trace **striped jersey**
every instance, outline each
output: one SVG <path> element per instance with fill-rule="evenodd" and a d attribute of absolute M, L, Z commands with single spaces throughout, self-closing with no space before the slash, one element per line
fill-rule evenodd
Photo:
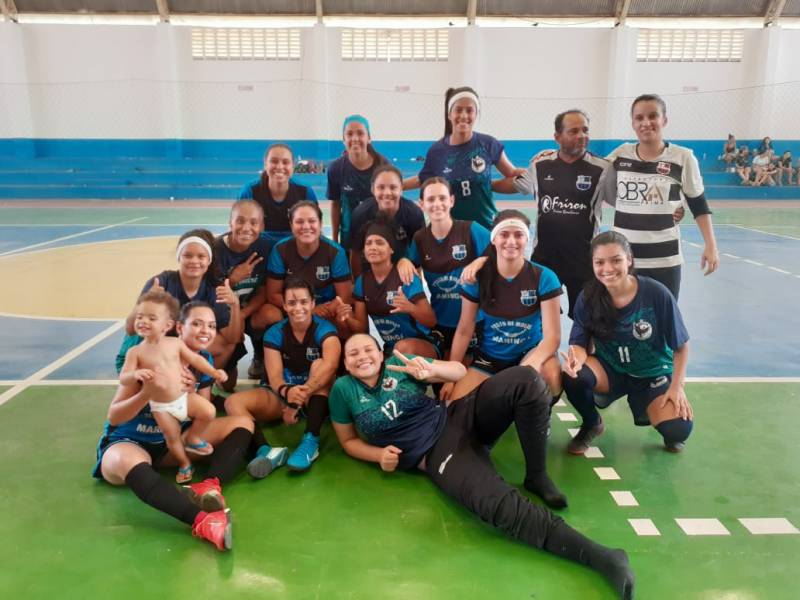
<path fill-rule="evenodd" d="M 638 157 L 637 144 L 626 143 L 614 150 L 607 158 L 612 162 L 616 177 L 608 177 L 609 185 L 606 190 L 606 201 L 615 206 L 613 229 L 626 236 L 631 243 L 637 268 L 660 268 L 677 266 L 683 263 L 680 241 L 680 230 L 673 220 L 673 212 L 681 205 L 688 206 L 686 200 L 703 196 L 704 188 L 697 160 L 690 149 L 668 143 L 660 156 L 653 161 L 643 161 Z M 610 187 L 613 183 L 616 187 L 612 193 Z"/>

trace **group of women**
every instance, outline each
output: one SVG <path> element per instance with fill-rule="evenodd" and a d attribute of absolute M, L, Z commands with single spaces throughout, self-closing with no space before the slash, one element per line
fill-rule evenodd
<path fill-rule="evenodd" d="M 498 476 L 489 458 L 490 448 L 513 422 L 517 427 L 527 469 L 523 486 L 556 510 L 568 502 L 546 473 L 545 459 L 551 407 L 563 390 L 584 420 L 567 451 L 582 454 L 605 427 L 597 409 L 626 394 L 637 425 L 652 425 L 662 434 L 667 450 L 680 451 L 692 428 L 692 411 L 683 389 L 688 355 L 687 334 L 674 296 L 663 284 L 635 273 L 633 252 L 626 236 L 614 231 L 599 234 L 590 246 L 593 277 L 576 303 L 569 350 L 559 362 L 561 283 L 551 268 L 529 261 L 531 225 L 526 215 L 513 209 L 496 212 L 492 194 L 492 166 L 506 178 L 520 175 L 496 139 L 473 130 L 481 111 L 477 93 L 467 87 L 448 90 L 445 100 L 445 136 L 431 147 L 419 176 L 406 179 L 373 148 L 368 120 L 355 114 L 343 124 L 344 153 L 329 167 L 327 196 L 332 202 L 332 238 L 323 235 L 323 216 L 311 189 L 292 182 L 293 158 L 290 147 L 277 143 L 267 150 L 262 177 L 246 186 L 230 211 L 230 231 L 215 239 L 205 230 L 192 230 L 181 237 L 177 271 L 165 271 L 148 280 L 143 290 L 161 286 L 184 306 L 177 332 L 191 350 L 204 353 L 233 374 L 244 352 L 243 335 L 250 336 L 255 353 L 250 372 L 263 380 L 257 388 L 232 393 L 223 400 L 227 416 L 216 419 L 203 435 L 215 447 L 206 479 L 178 490 L 152 470 L 172 463 L 146 404 L 151 382 L 130 398 L 119 393 L 112 401 L 94 475 L 116 485 L 127 485 L 145 502 L 192 525 L 194 533 L 225 549 L 231 545 L 230 525 L 221 488 L 243 466 L 257 479 L 285 464 L 295 471 L 307 471 L 319 454 L 319 434 L 328 415 L 346 454 L 379 464 L 383 470 L 421 469 L 449 495 L 487 522 L 532 545 L 586 564 L 603 574 L 622 598 L 633 597 L 633 578 L 625 551 L 605 548 L 580 535 L 547 510 L 531 502 Z M 649 155 L 636 158 L 661 174 L 669 146 L 659 136 L 666 119 L 664 101 L 647 96 L 647 126 L 633 125 Z M 279 420 L 293 424 L 302 418 L 307 425 L 295 451 L 269 445 L 259 424 Z M 355 232 L 353 214 L 374 196 L 374 217 Z M 703 261 L 718 261 L 708 219 L 701 228 L 709 243 Z M 186 370 L 184 384 L 210 392 L 209 381 Z M 418 206 L 401 196 L 403 189 L 420 188 Z M 120 355 L 138 339 L 127 336 Z M 364 268 L 353 282 L 351 264 Z M 416 209 L 427 215 L 427 225 L 413 214 Z M 699 204 L 693 179 L 693 213 Z M 369 335 L 371 319 L 380 341 Z M 438 398 L 425 393 L 430 382 Z"/>

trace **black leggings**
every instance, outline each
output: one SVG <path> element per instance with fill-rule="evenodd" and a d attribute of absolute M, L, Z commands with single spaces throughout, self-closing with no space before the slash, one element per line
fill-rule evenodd
<path fill-rule="evenodd" d="M 485 381 L 476 391 L 449 405 L 447 423 L 440 437 L 427 456 L 426 473 L 438 487 L 481 519 L 511 536 L 538 548 L 543 547 L 552 528 L 563 520 L 544 508 L 531 502 L 516 489 L 502 479 L 491 461 L 487 447 L 493 445 L 513 422 L 516 426 L 526 462 L 526 480 L 534 478 L 544 472 L 551 397 L 548 386 L 533 368 L 515 365 Z"/>
<path fill-rule="evenodd" d="M 637 274 L 649 277 L 665 285 L 677 300 L 680 292 L 681 276 L 682 266 L 678 265 L 673 267 L 655 268 L 636 268 Z"/>

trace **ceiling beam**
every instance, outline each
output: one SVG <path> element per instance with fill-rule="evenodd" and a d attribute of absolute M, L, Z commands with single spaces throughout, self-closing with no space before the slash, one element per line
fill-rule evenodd
<path fill-rule="evenodd" d="M 617 0 L 615 8 L 615 25 L 624 26 L 627 18 L 628 14 L 630 8 L 631 0 Z"/>
<path fill-rule="evenodd" d="M 315 4 L 316 6 L 316 18 L 318 24 L 322 24 L 324 15 L 323 0 L 316 0 Z"/>
<path fill-rule="evenodd" d="M 467 21 L 468 25 L 475 25 L 477 13 L 477 0 L 468 0 L 467 5 Z"/>
<path fill-rule="evenodd" d="M 156 3 L 161 23 L 169 23 L 170 19 L 170 13 L 168 4 L 168 0 L 156 0 Z"/>
<path fill-rule="evenodd" d="M 9 21 L 16 22 L 18 21 L 18 12 L 14 0 L 0 0 L 0 9 L 5 19 Z"/>
<path fill-rule="evenodd" d="M 782 13 L 785 7 L 787 0 L 771 0 L 767 9 L 764 20 L 764 26 L 767 27 L 776 24 Z"/>

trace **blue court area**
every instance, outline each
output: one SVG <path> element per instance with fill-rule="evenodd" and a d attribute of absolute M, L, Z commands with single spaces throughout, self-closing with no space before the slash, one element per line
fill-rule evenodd
<path fill-rule="evenodd" d="M 796 332 L 800 330 L 800 311 L 796 311 L 796 299 L 800 294 L 800 239 L 795 229 L 787 227 L 788 233 L 776 233 L 775 225 L 761 227 L 760 209 L 752 209 L 752 224 L 716 224 L 716 233 L 722 257 L 722 267 L 710 277 L 704 277 L 699 267 L 703 241 L 698 230 L 688 219 L 682 227 L 685 259 L 680 305 L 691 336 L 689 377 L 800 377 L 800 346 L 796 342 Z M 117 222 L 111 214 L 106 216 L 107 225 L 90 224 L 36 225 L 36 210 L 25 224 L 15 217 L 14 224 L 0 224 L 0 269 L 30 252 L 40 260 L 53 260 L 61 249 L 76 249 L 92 244 L 160 237 L 175 238 L 188 229 L 200 225 L 196 216 L 202 212 L 207 227 L 215 233 L 224 232 L 227 209 L 216 210 L 209 218 L 208 210 L 171 210 L 167 222 L 159 222 L 152 211 L 138 222 L 118 225 L 133 218 L 130 210 L 122 211 Z M 50 320 L 42 317 L 65 314 L 66 307 L 59 305 L 59 290 L 51 290 L 53 313 L 40 315 L 36 318 L 0 317 L 0 380 L 22 380 L 49 364 L 110 326 L 114 320 Z M 107 380 L 115 378 L 114 358 L 123 334 L 118 331 L 98 341 L 48 375 L 49 380 Z M 163 262 L 153 266 L 152 273 L 176 267 L 166 253 Z M 570 323 L 565 315 L 562 321 L 562 345 L 566 345 Z M 16 293 L 24 295 L 27 287 L 23 280 Z M 64 209 L 46 209 L 49 220 L 58 219 L 51 211 Z M 248 362 L 243 360 L 239 367 L 246 368 Z"/>

